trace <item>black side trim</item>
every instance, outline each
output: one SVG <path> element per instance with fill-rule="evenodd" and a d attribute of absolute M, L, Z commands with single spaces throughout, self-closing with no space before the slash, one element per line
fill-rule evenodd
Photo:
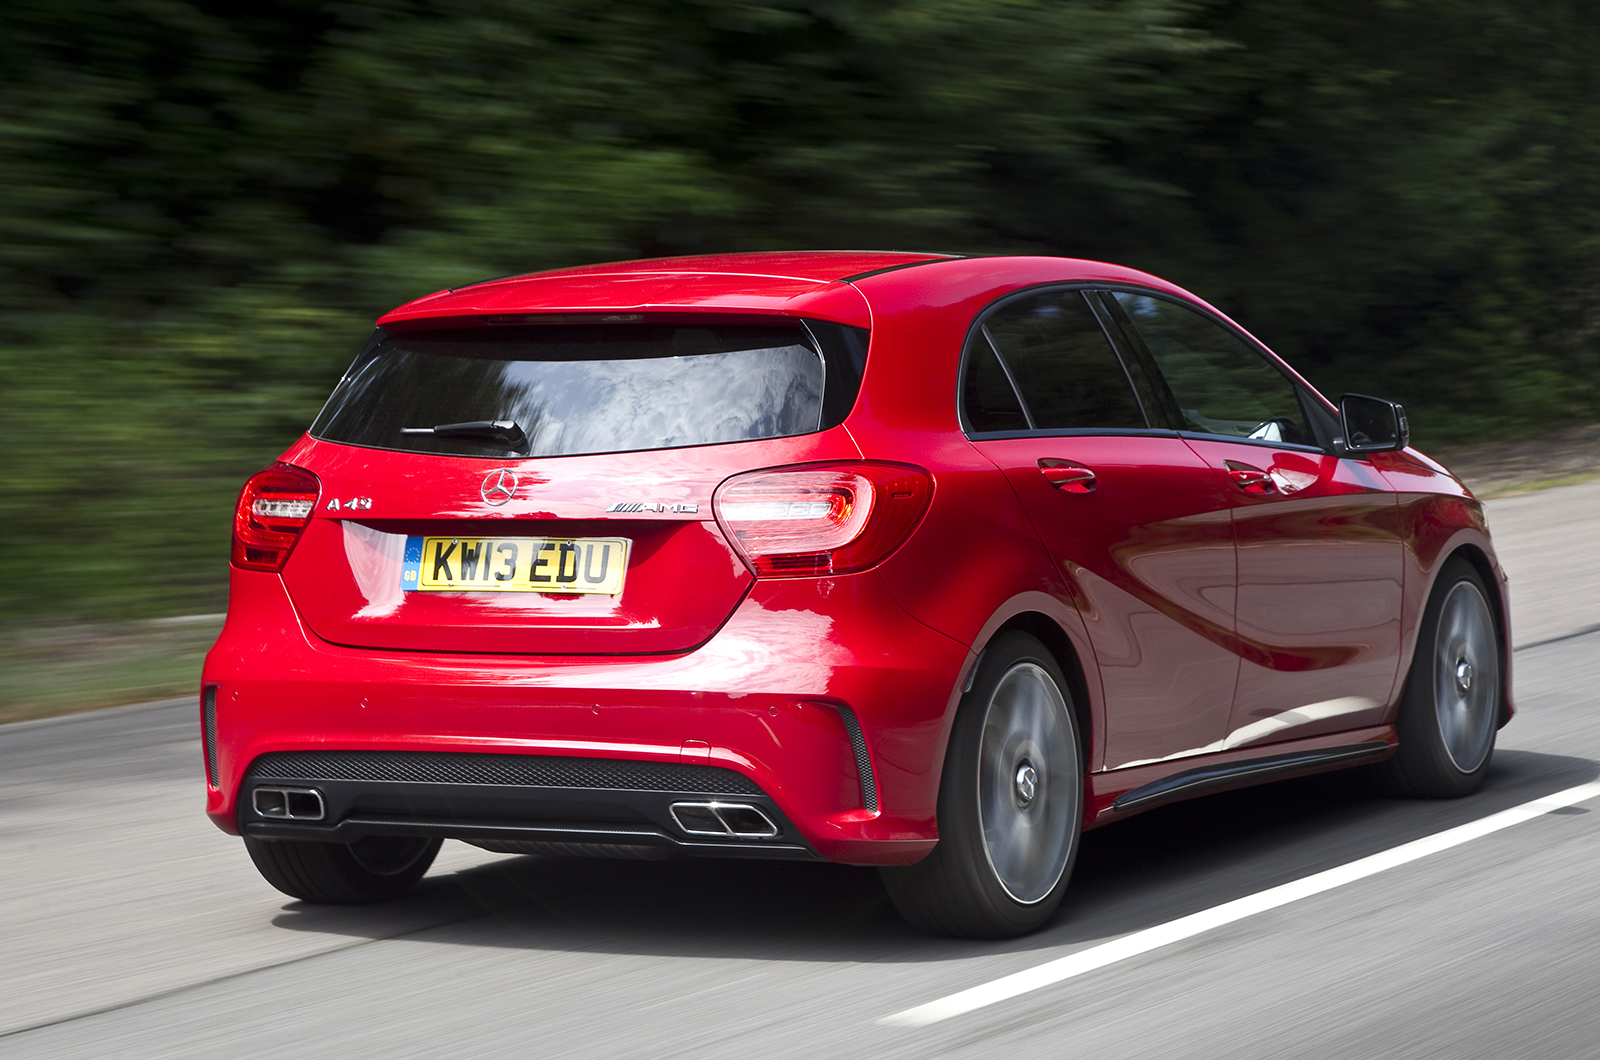
<path fill-rule="evenodd" d="M 957 254 L 947 254 L 916 261 L 908 262 L 867 271 L 840 278 L 833 282 L 851 283 L 868 277 L 942 261 L 959 260 L 969 256 Z"/>
<path fill-rule="evenodd" d="M 1182 436 L 1181 432 L 1162 428 L 1055 428 L 1050 429 L 996 431 L 969 431 L 968 436 L 971 441 L 1005 440 L 1023 438 L 1069 437 L 1145 437 L 1178 438 Z M 1226 437 L 1230 440 L 1240 440 L 1231 436 L 1216 436 Z"/>
<path fill-rule="evenodd" d="M 1148 808 L 1158 803 L 1199 794 L 1209 789 L 1262 780 L 1312 767 L 1336 763 L 1351 763 L 1363 759 L 1381 757 L 1390 751 L 1391 745 L 1383 741 L 1277 755 L 1228 764 L 1198 768 L 1160 779 L 1123 794 L 1113 802 L 1112 810 L 1120 811 L 1136 808 Z"/>
<path fill-rule="evenodd" d="M 1175 433 L 1180 437 L 1201 440 L 1223 441 L 1290 451 L 1321 454 L 1327 454 L 1329 451 L 1319 446 L 1310 444 L 1280 442 L 1229 435 L 1204 433 L 1195 431 L 1182 430 Z M 1361 454 L 1352 454 L 1347 458 L 1361 459 Z"/>

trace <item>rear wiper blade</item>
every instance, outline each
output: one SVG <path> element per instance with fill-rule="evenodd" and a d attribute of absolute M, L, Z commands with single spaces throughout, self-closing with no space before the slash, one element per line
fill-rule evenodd
<path fill-rule="evenodd" d="M 518 452 L 525 453 L 529 445 L 529 439 L 523 430 L 514 420 L 498 421 L 472 421 L 438 425 L 420 428 L 401 428 L 401 434 L 429 434 L 439 437 L 478 438 L 501 442 Z"/>

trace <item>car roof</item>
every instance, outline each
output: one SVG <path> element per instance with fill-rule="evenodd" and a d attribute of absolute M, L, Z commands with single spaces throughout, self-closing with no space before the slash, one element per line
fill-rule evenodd
<path fill-rule="evenodd" d="M 965 257 L 961 255 L 888 251 L 778 251 L 662 258 L 587 265 L 488 280 L 431 294 L 401 306 L 380 318 L 379 327 L 402 330 L 453 323 L 510 324 L 532 316 L 557 314 L 708 313 L 808 316 L 864 327 L 872 325 L 871 290 L 885 295 L 923 279 L 922 270 L 949 274 L 952 267 L 982 287 L 1008 274 L 1032 278 L 1043 268 L 1059 282 L 1075 279 L 1140 283 L 1170 289 L 1165 282 L 1127 268 L 1069 258 L 1028 256 Z M 891 277 L 902 282 L 883 285 Z"/>
<path fill-rule="evenodd" d="M 444 318 L 573 312 L 680 311 L 811 315 L 866 326 L 870 316 L 865 303 L 846 281 L 884 270 L 949 259 L 954 255 L 875 251 L 802 251 L 687 256 L 597 264 L 494 279 L 443 291 L 412 301 L 384 315 L 378 322 L 383 327 L 422 325 Z"/>
<path fill-rule="evenodd" d="M 749 252 L 642 259 L 571 267 L 481 281 L 467 286 L 478 287 L 487 284 L 516 283 L 523 280 L 576 276 L 650 274 L 719 275 L 795 279 L 826 282 L 844 281 L 869 272 L 958 257 L 963 255 L 922 252 L 817 250 Z"/>

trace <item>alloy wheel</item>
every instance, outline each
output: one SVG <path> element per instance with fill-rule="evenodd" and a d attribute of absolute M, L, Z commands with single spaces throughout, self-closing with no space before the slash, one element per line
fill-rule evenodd
<path fill-rule="evenodd" d="M 1454 766 L 1465 774 L 1478 769 L 1490 749 L 1495 725 L 1494 711 L 1499 683 L 1499 660 L 1492 616 L 1481 592 L 1469 581 L 1459 581 L 1450 589 L 1442 605 L 1435 640 L 1434 707 L 1442 743 Z"/>
<path fill-rule="evenodd" d="M 1039 903 L 1053 891 L 1071 859 L 1076 831 L 1074 824 L 1081 811 L 1082 780 L 1065 700 L 1049 673 L 1033 662 L 1018 662 L 1001 678 L 987 707 L 980 749 L 977 795 L 984 850 L 993 871 L 1008 895 L 1021 904 Z"/>

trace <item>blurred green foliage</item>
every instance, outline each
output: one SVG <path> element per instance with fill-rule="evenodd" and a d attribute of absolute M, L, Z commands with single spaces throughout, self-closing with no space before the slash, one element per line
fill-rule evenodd
<path fill-rule="evenodd" d="M 211 0 L 12 0 L 0 10 L 0 619 L 123 617 L 221 608 L 231 502 L 240 482 L 301 432 L 378 313 L 412 296 L 488 276 L 612 258 L 731 249 L 897 247 L 977 252 L 1024 250 L 1110 259 L 1168 275 L 1233 314 L 1333 394 L 1353 388 L 1406 401 L 1423 443 L 1525 434 L 1600 413 L 1600 90 L 1600 8 L 1574 0 L 1347 0 L 284 0 L 244 6 Z"/>

